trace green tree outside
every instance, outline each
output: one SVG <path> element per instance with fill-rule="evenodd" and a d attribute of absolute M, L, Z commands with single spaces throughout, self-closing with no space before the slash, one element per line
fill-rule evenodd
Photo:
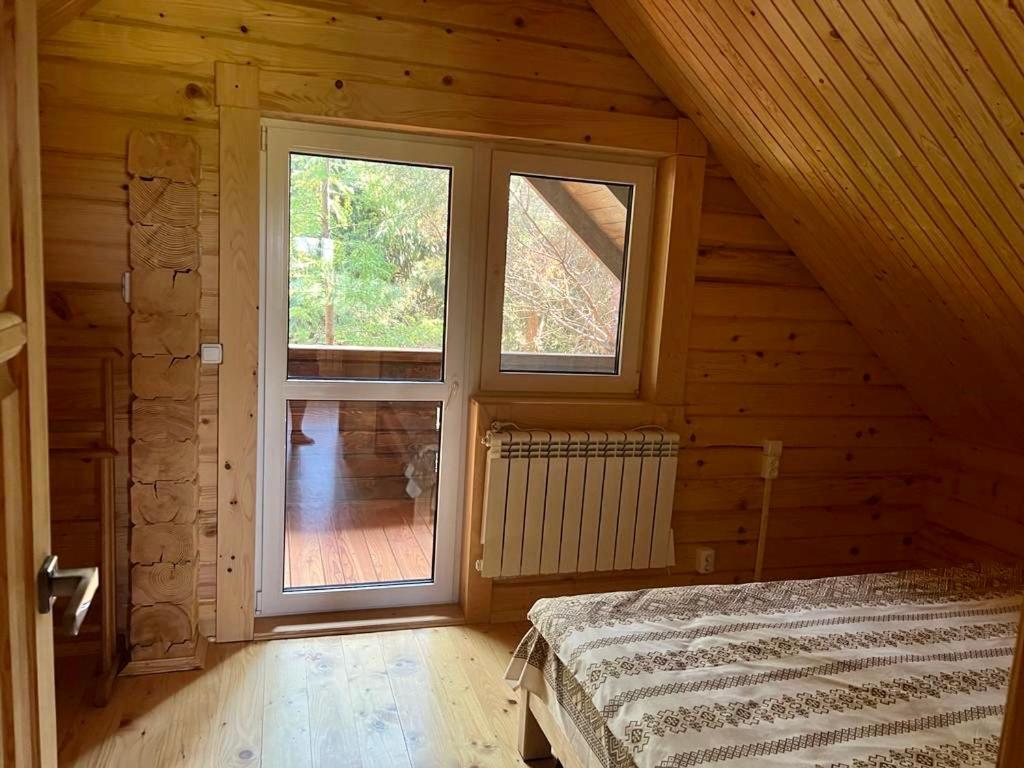
<path fill-rule="evenodd" d="M 450 170 L 438 168 L 295 154 L 291 158 L 289 297 L 289 344 L 440 350 L 443 338 Z"/>

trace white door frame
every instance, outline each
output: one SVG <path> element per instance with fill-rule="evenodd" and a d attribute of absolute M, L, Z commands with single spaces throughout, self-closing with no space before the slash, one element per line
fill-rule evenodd
<path fill-rule="evenodd" d="M 261 401 L 259 529 L 261 533 L 257 567 L 257 615 L 271 615 L 449 603 L 458 600 L 457 568 L 463 505 L 467 349 L 469 345 L 470 245 L 474 153 L 471 145 L 423 137 L 265 119 L 263 240 L 263 301 L 261 307 Z M 443 382 L 287 380 L 289 154 L 294 151 L 343 157 L 413 163 L 452 168 Z M 286 444 L 286 401 L 290 399 L 435 401 L 443 403 L 433 582 L 423 583 L 284 590 L 284 528 Z"/>

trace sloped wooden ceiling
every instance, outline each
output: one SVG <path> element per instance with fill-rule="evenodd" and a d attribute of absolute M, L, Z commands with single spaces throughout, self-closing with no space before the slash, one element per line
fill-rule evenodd
<path fill-rule="evenodd" d="M 969 439 L 1017 448 L 1024 442 L 1024 20 L 1013 0 L 592 0 L 593 6 L 676 105 L 696 121 L 723 163 L 943 431 Z"/>

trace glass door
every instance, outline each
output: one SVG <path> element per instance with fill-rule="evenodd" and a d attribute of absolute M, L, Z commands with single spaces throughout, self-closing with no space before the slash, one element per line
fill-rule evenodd
<path fill-rule="evenodd" d="M 450 602 L 456 600 L 455 571 L 461 494 L 464 395 L 460 390 L 465 354 L 469 190 L 472 150 L 419 138 L 267 123 L 265 250 L 262 554 L 259 612 L 264 615 Z"/>

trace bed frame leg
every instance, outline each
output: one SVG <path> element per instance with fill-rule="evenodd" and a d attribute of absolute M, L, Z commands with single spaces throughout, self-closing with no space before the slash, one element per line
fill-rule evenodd
<path fill-rule="evenodd" d="M 530 708 L 530 693 L 523 687 L 519 687 L 519 693 L 518 750 L 525 761 L 551 757 L 552 755 L 550 743 L 536 719 Z"/>

